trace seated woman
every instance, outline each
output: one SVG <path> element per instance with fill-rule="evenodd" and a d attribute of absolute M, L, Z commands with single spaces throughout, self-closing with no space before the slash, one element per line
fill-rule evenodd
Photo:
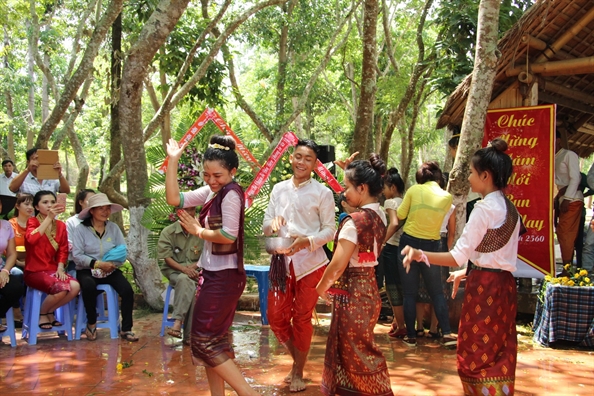
<path fill-rule="evenodd" d="M 16 261 L 16 253 L 14 232 L 9 222 L 5 220 L 0 220 L 0 251 L 5 251 L 5 260 L 0 259 L 0 317 L 5 316 L 6 312 L 13 306 L 19 306 L 19 299 L 24 293 L 24 287 L 22 283 L 22 274 L 20 279 L 13 275 L 11 270 L 13 269 Z M 0 332 L 6 331 L 6 327 L 0 323 Z M 0 212 L 3 206 L 0 201 Z"/>
<path fill-rule="evenodd" d="M 12 226 L 17 254 L 15 264 L 10 271 L 10 274 L 14 276 L 16 281 L 23 284 L 24 280 L 24 276 L 23 272 L 25 265 L 25 240 L 26 228 L 28 219 L 34 215 L 33 200 L 33 195 L 28 193 L 19 193 L 17 196 L 14 211 L 14 217 L 9 220 L 9 222 Z M 20 308 L 20 304 L 18 301 L 13 305 L 15 321 L 22 321 L 23 317 Z"/>
<path fill-rule="evenodd" d="M 80 212 L 88 206 L 88 199 L 93 195 L 95 195 L 95 191 L 91 189 L 83 189 L 76 194 L 75 199 L 75 214 L 66 220 L 66 224 L 68 236 L 69 248 L 68 265 L 67 267 L 68 273 L 74 276 L 75 274 L 75 264 L 72 257 L 72 236 L 77 225 L 81 223 L 82 220 L 79 217 Z"/>
<path fill-rule="evenodd" d="M 25 247 L 27 252 L 25 263 L 24 279 L 26 285 L 48 294 L 40 308 L 39 328 L 50 329 L 54 326 L 62 326 L 60 322 L 56 321 L 53 314 L 56 309 L 66 304 L 78 295 L 80 287 L 76 279 L 67 274 L 65 269 L 68 253 L 68 243 L 65 224 L 54 217 L 65 211 L 65 206 L 56 203 L 56 197 L 53 192 L 42 190 L 35 194 L 33 202 L 36 216 L 28 219 L 25 237 Z"/>
<path fill-rule="evenodd" d="M 80 212 L 78 216 L 82 221 L 74 230 L 72 237 L 72 254 L 76 267 L 77 278 L 81 285 L 83 300 L 87 317 L 87 328 L 85 332 L 88 341 L 93 341 L 97 339 L 96 329 L 97 313 L 96 309 L 97 285 L 102 284 L 107 284 L 114 288 L 121 298 L 121 306 L 122 322 L 120 335 L 123 339 L 134 342 L 139 340 L 132 331 L 133 294 L 133 290 L 130 284 L 118 268 L 125 260 L 125 253 L 117 259 L 108 261 L 105 257 L 115 248 L 125 247 L 125 242 L 122 232 L 115 223 L 108 221 L 110 214 L 121 211 L 124 207 L 111 203 L 105 194 L 100 193 L 91 196 L 88 200 L 88 206 Z"/>
<path fill-rule="evenodd" d="M 33 195 L 28 193 L 19 193 L 17 196 L 14 211 L 14 217 L 9 220 L 14 232 L 15 242 L 18 251 L 24 252 L 25 246 L 25 238 L 27 223 L 28 219 L 34 215 L 33 199 Z M 24 257 L 21 261 L 18 256 L 16 263 L 12 273 L 16 275 L 15 270 L 21 270 L 20 273 L 21 277 L 25 264 Z"/>

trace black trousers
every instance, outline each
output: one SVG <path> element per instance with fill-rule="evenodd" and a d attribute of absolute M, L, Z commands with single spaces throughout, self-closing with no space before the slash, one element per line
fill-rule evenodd
<path fill-rule="evenodd" d="M 95 324 L 97 320 L 96 302 L 97 294 L 96 286 L 102 284 L 111 285 L 121 298 L 121 307 L 122 323 L 121 330 L 124 332 L 131 331 L 133 323 L 132 317 L 134 297 L 132 287 L 121 271 L 117 269 L 111 274 L 104 278 L 96 278 L 92 276 L 90 268 L 89 270 L 77 270 L 77 279 L 80 284 L 84 304 L 87 317 L 87 323 L 91 325 Z"/>
<path fill-rule="evenodd" d="M 4 287 L 0 288 L 0 317 L 4 317 L 9 308 L 15 306 L 19 306 L 19 300 L 24 294 L 25 288 L 21 280 L 13 275 L 9 275 L 9 281 Z"/>

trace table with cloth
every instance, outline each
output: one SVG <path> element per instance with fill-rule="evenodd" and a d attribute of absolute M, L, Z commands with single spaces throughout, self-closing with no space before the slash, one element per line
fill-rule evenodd
<path fill-rule="evenodd" d="M 544 345 L 548 345 L 557 341 L 567 341 L 576 342 L 583 346 L 594 347 L 594 287 L 586 287 L 566 286 L 548 283 L 542 295 L 538 300 L 534 320 L 534 340 Z"/>

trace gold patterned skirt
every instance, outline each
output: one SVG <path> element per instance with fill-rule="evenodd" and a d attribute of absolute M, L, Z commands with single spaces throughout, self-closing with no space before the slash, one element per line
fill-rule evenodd
<path fill-rule="evenodd" d="M 517 293 L 515 281 L 511 273 L 506 271 L 500 272 L 491 272 L 476 270 L 472 270 L 467 278 L 458 334 L 457 359 L 458 372 L 466 395 L 514 395 L 514 388 L 517 353 L 516 315 L 517 305 Z"/>
<path fill-rule="evenodd" d="M 374 342 L 374 329 L 381 307 L 381 302 L 377 287 L 374 268 L 370 267 L 350 267 L 345 270 L 339 281 L 345 288 L 349 294 L 348 298 L 337 298 L 334 302 L 333 315 L 327 342 L 322 382 L 322 393 L 326 395 L 393 395 L 388 371 L 385 359 L 382 353 Z"/>

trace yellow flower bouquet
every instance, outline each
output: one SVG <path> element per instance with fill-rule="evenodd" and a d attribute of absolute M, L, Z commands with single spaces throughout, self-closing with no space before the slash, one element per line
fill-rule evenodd
<path fill-rule="evenodd" d="M 586 269 L 572 267 L 571 264 L 564 264 L 564 272 L 560 276 L 556 277 L 549 275 L 545 276 L 541 291 L 539 297 L 542 303 L 543 301 L 545 291 L 548 284 L 576 287 L 590 287 L 594 286 L 593 280 L 594 278 Z"/>
<path fill-rule="evenodd" d="M 594 286 L 592 279 L 590 275 L 587 270 L 580 268 L 575 268 L 569 264 L 564 265 L 564 272 L 563 276 L 557 277 L 552 277 L 549 275 L 545 276 L 545 283 L 559 284 L 565 286 L 572 286 L 585 287 Z"/>

